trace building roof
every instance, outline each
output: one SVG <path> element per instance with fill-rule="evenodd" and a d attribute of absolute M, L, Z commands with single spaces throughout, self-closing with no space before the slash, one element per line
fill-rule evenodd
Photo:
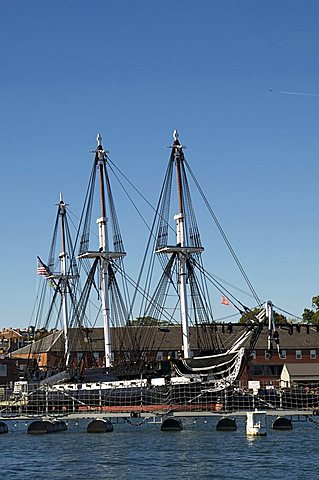
<path fill-rule="evenodd" d="M 304 349 L 319 348 L 319 333 L 315 325 L 298 325 L 293 325 L 292 334 L 288 333 L 290 332 L 288 325 L 278 325 L 277 329 L 279 333 L 280 345 L 282 349 Z M 268 330 L 265 326 L 258 340 L 256 345 L 256 349 L 265 349 L 267 344 L 267 340 Z M 300 327 L 300 332 L 298 331 Z"/>
<path fill-rule="evenodd" d="M 285 366 L 288 372 L 291 377 L 319 377 L 319 363 L 293 363 L 291 364 L 286 364 L 285 363 L 284 368 Z"/>
<path fill-rule="evenodd" d="M 0 338 L 10 339 L 15 338 L 21 338 L 22 336 L 22 334 L 18 331 L 14 329 L 10 328 L 6 328 L 1 331 L 0 332 Z"/>
<path fill-rule="evenodd" d="M 45 353 L 51 351 L 61 351 L 63 348 L 63 339 L 62 335 L 63 331 L 61 330 L 50 334 L 43 338 L 31 344 L 25 346 L 15 351 L 10 354 L 11 357 L 19 357 L 19 355 L 27 355 L 31 353 Z"/>
<path fill-rule="evenodd" d="M 144 350 L 159 351 L 178 351 L 182 349 L 182 338 L 180 325 L 161 328 L 157 326 L 132 326 L 124 328 L 111 328 L 111 334 L 112 350 L 117 351 L 122 350 L 121 346 L 125 343 L 127 351 L 144 345 Z M 286 327 L 278 326 L 281 349 L 319 349 L 319 333 L 313 325 L 308 329 L 302 324 L 299 333 L 294 327 L 292 335 Z M 98 352 L 104 352 L 104 339 L 103 328 L 99 327 L 91 329 L 70 329 L 70 341 L 71 351 L 87 351 L 92 350 Z M 53 333 L 34 343 L 26 346 L 12 353 L 11 357 L 19 357 L 19 355 L 38 354 L 48 352 L 56 353 L 64 350 L 63 334 L 62 330 Z M 211 339 L 218 334 L 226 348 L 233 344 L 234 338 L 242 332 L 245 326 L 241 324 L 232 324 L 232 332 L 228 332 L 228 324 L 220 324 L 202 327 L 200 336 Z M 254 348 L 263 350 L 267 350 L 267 342 L 268 330 L 265 326 Z M 190 342 L 192 350 L 197 350 L 197 341 L 198 337 L 197 330 L 191 326 L 190 331 Z"/>

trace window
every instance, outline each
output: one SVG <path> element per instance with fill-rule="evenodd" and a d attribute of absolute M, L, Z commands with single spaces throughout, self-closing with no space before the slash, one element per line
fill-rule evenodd
<path fill-rule="evenodd" d="M 269 350 L 265 350 L 265 358 L 266 360 L 270 360 L 272 357 L 272 352 Z"/>
<path fill-rule="evenodd" d="M 2 348 L 6 348 L 8 345 L 8 340 L 4 338 L 1 338 L 0 341 L 0 345 Z"/>
<path fill-rule="evenodd" d="M 77 352 L 77 362 L 80 363 L 82 361 L 83 357 L 83 353 L 81 352 Z"/>
<path fill-rule="evenodd" d="M 7 365 L 0 365 L 0 377 L 6 377 L 7 375 Z"/>
<path fill-rule="evenodd" d="M 263 366 L 261 365 L 251 365 L 250 368 L 250 374 L 255 375 L 253 376 L 258 376 L 263 375 Z"/>
<path fill-rule="evenodd" d="M 254 359 L 256 359 L 256 350 L 252 350 L 251 354 L 251 358 Z"/>
<path fill-rule="evenodd" d="M 280 376 L 282 371 L 283 365 L 251 365 L 250 368 L 250 374 L 254 376 L 265 376 L 270 377 L 268 376 L 273 376 L 277 377 Z"/>
<path fill-rule="evenodd" d="M 286 359 L 286 350 L 281 350 L 280 353 L 280 358 L 282 359 Z"/>
<path fill-rule="evenodd" d="M 163 352 L 159 351 L 158 350 L 156 357 L 157 361 L 162 361 L 163 359 Z"/>
<path fill-rule="evenodd" d="M 302 359 L 302 351 L 300 350 L 296 350 L 296 359 Z"/>
<path fill-rule="evenodd" d="M 310 350 L 310 359 L 316 359 L 316 350 Z"/>

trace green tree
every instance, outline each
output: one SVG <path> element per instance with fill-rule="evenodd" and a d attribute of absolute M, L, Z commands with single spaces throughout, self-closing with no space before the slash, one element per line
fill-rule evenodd
<path fill-rule="evenodd" d="M 319 322 L 319 296 L 316 296 L 312 298 L 312 309 L 305 308 L 303 313 L 302 316 L 303 320 L 305 323 L 309 323 L 318 324 Z"/>
<path fill-rule="evenodd" d="M 256 321 L 256 316 L 261 312 L 261 308 L 256 308 L 251 311 L 248 311 L 243 314 L 240 319 L 239 323 L 248 323 L 252 321 Z M 274 312 L 274 316 L 275 322 L 276 325 L 281 324 L 287 324 L 288 322 L 287 317 L 286 317 L 282 314 L 280 314 L 276 312 Z M 319 301 L 319 296 L 318 298 L 318 303 Z"/>
<path fill-rule="evenodd" d="M 288 320 L 286 316 L 282 314 L 280 314 L 276 312 L 274 312 L 274 316 L 275 322 L 276 325 L 281 324 L 287 324 L 288 322 Z"/>
<path fill-rule="evenodd" d="M 150 316 L 147 316 L 143 317 L 137 317 L 136 319 L 132 320 L 127 324 L 130 326 L 165 326 L 170 325 L 170 321 L 161 320 L 154 318 Z"/>
<path fill-rule="evenodd" d="M 256 315 L 257 315 L 261 312 L 261 308 L 255 308 L 252 310 L 250 310 L 243 313 L 239 321 L 239 323 L 243 323 L 245 324 L 256 321 Z"/>

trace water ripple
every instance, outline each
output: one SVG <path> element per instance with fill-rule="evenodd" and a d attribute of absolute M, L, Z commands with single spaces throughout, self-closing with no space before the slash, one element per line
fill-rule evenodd
<path fill-rule="evenodd" d="M 294 430 L 289 432 L 279 432 L 268 429 L 268 437 L 247 439 L 243 419 L 238 419 L 238 432 L 216 432 L 216 419 L 210 419 L 205 423 L 203 419 L 198 419 L 196 423 L 190 419 L 185 419 L 183 432 L 161 432 L 158 424 L 145 424 L 139 427 L 131 427 L 126 424 L 114 424 L 114 432 L 106 434 L 86 434 L 86 422 L 69 422 L 69 430 L 59 434 L 32 436 L 26 434 L 26 425 L 19 423 L 9 425 L 10 433 L 0 436 L 1 458 L 1 480 L 64 480 L 75 479 L 154 480 L 158 478 L 192 480 L 267 479 L 278 478 L 285 480 L 317 478 L 316 473 L 319 467 L 319 446 L 317 440 L 319 428 L 308 422 L 299 422 L 294 424 Z"/>

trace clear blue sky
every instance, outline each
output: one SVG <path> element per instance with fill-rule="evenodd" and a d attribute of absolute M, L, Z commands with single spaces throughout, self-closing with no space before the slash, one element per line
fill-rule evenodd
<path fill-rule="evenodd" d="M 97 131 L 102 133 L 104 147 L 110 150 L 112 159 L 155 205 L 170 151 L 163 147 L 170 143 L 173 129 L 178 129 L 182 143 L 187 145 L 186 155 L 259 296 L 297 315 L 310 306 L 312 296 L 319 293 L 319 231 L 318 222 L 319 96 L 285 94 L 280 91 L 319 94 L 319 2 L 289 1 L 141 0 L 35 0 L 1 2 L 0 29 L 0 49 L 1 228 L 0 327 L 29 325 L 36 289 L 35 256 L 47 257 L 57 201 L 61 190 L 74 213 L 80 213 L 92 161 L 90 149 L 95 148 Z M 128 269 L 133 277 L 136 273 L 148 232 L 128 210 L 126 201 L 121 196 L 117 201 L 128 258 Z M 238 278 L 215 229 L 211 228 L 200 209 L 200 225 L 206 249 L 206 264 L 209 270 L 235 284 Z M 213 294 L 217 317 L 232 313 L 232 307 L 220 307 L 220 294 Z"/>

